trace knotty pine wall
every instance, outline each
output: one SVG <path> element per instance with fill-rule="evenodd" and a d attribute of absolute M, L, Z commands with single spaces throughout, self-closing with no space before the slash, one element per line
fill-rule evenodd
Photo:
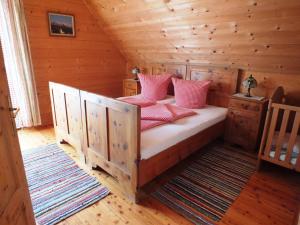
<path fill-rule="evenodd" d="M 129 69 L 133 66 L 138 65 L 151 71 L 151 63 L 164 63 L 195 64 L 241 68 L 240 81 L 251 73 L 260 81 L 259 88 L 253 90 L 255 94 L 268 96 L 277 85 L 283 85 L 287 91 L 289 104 L 300 105 L 300 0 L 294 0 L 283 1 L 279 0 L 180 0 L 134 0 L 126 1 L 84 0 L 99 23 L 127 59 Z"/>
<path fill-rule="evenodd" d="M 258 83 L 258 87 L 251 90 L 251 93 L 255 95 L 260 96 L 270 97 L 275 89 L 275 88 L 279 86 L 283 86 L 285 90 L 286 98 L 286 104 L 300 106 L 300 74 L 285 74 L 265 72 L 239 70 L 237 89 L 238 92 L 246 93 L 246 89 L 242 85 L 242 81 L 248 77 L 251 74 L 257 79 Z M 141 69 L 142 73 L 149 74 L 173 73 L 177 73 L 175 71 L 184 76 L 188 75 L 190 70 L 193 66 L 199 64 L 185 64 L 163 63 L 157 63 L 129 62 L 127 65 L 127 77 L 132 77 L 131 70 L 134 66 L 138 66 Z M 202 65 L 199 66 L 207 67 L 207 65 Z M 212 66 L 213 69 L 215 66 Z"/>
<path fill-rule="evenodd" d="M 291 105 L 300 106 L 300 70 L 299 74 L 277 73 L 264 72 L 252 71 L 243 71 L 240 75 L 239 90 L 243 92 L 246 92 L 245 88 L 241 84 L 242 81 L 251 74 L 257 79 L 258 83 L 258 87 L 252 90 L 252 93 L 255 95 L 269 97 L 272 93 L 275 88 L 279 86 L 283 86 L 285 91 L 286 99 L 286 103 Z"/>
<path fill-rule="evenodd" d="M 50 0 L 46 1 L 42 0 L 23 0 L 27 23 L 34 71 L 37 87 L 42 120 L 43 125 L 52 123 L 48 82 L 53 81 L 62 83 L 105 95 L 114 97 L 122 95 L 122 80 L 125 75 L 126 61 L 108 37 L 99 26 L 82 0 Z M 73 14 L 75 16 L 76 38 L 62 37 L 53 37 L 49 36 L 47 11 Z"/>

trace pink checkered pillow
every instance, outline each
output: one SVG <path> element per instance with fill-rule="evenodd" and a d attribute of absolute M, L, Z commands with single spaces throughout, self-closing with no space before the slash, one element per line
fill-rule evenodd
<path fill-rule="evenodd" d="M 143 107 L 147 107 L 153 105 L 157 104 L 156 103 L 152 101 L 139 97 L 125 97 L 127 98 L 123 98 L 119 100 L 130 104 L 131 104 L 139 106 L 142 108 Z"/>
<path fill-rule="evenodd" d="M 141 120 L 141 131 L 144 131 L 155 127 L 160 125 L 168 123 L 167 121 L 163 121 L 147 120 Z"/>
<path fill-rule="evenodd" d="M 161 100 L 165 98 L 167 94 L 168 86 L 171 81 L 171 75 L 148 75 L 140 74 L 138 75 L 141 85 L 141 94 L 143 98 L 153 101 Z"/>
<path fill-rule="evenodd" d="M 208 91 L 211 81 L 202 81 L 184 80 L 173 78 L 172 77 L 172 81 L 174 86 L 176 105 L 180 107 L 195 109 L 204 107 L 206 104 L 206 100 Z"/>
<path fill-rule="evenodd" d="M 176 115 L 176 114 L 169 110 L 168 105 L 160 104 L 158 104 L 147 107 L 141 108 L 141 119 L 144 120 L 148 120 L 165 121 L 172 122 L 174 119 Z"/>
<path fill-rule="evenodd" d="M 189 117 L 189 116 L 196 115 L 197 113 L 190 109 L 185 108 L 176 106 L 175 105 L 167 104 L 166 105 L 171 112 L 173 113 L 174 117 L 173 121 L 174 120 L 175 121 L 182 118 Z"/>

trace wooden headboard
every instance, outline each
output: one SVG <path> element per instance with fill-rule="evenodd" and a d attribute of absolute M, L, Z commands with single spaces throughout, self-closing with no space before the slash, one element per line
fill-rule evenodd
<path fill-rule="evenodd" d="M 218 106 L 224 107 L 228 107 L 230 96 L 237 92 L 238 69 L 233 69 L 212 67 L 194 66 L 189 66 L 188 71 L 186 79 L 190 80 L 194 80 L 209 79 L 213 81 L 210 87 L 208 94 L 207 100 L 208 104 Z"/>
<path fill-rule="evenodd" d="M 237 69 L 231 69 L 223 67 L 209 67 L 197 65 L 173 64 L 154 64 L 152 67 L 152 74 L 170 73 L 187 80 L 194 80 L 209 79 L 213 81 L 210 87 L 207 100 L 208 104 L 223 107 L 228 107 L 230 96 L 235 93 L 236 93 L 237 89 L 238 76 L 239 70 Z"/>

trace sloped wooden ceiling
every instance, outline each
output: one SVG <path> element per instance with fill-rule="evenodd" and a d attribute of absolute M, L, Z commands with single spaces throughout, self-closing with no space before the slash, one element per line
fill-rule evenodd
<path fill-rule="evenodd" d="M 128 61 L 157 62 L 195 63 L 231 66 L 247 70 L 283 73 L 298 73 L 300 69 L 300 0 L 171 0 L 84 0 L 101 25 L 120 49 Z"/>

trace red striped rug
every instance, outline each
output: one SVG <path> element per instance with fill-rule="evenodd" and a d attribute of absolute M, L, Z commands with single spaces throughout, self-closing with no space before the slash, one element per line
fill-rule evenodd
<path fill-rule="evenodd" d="M 205 150 L 205 153 L 202 151 L 194 156 L 191 163 L 179 174 L 160 187 L 152 195 L 164 204 L 171 208 L 191 221 L 196 224 L 212 224 L 220 220 L 238 196 L 254 171 L 256 166 L 256 155 L 245 152 L 241 150 L 229 148 L 222 145 L 214 145 Z"/>

